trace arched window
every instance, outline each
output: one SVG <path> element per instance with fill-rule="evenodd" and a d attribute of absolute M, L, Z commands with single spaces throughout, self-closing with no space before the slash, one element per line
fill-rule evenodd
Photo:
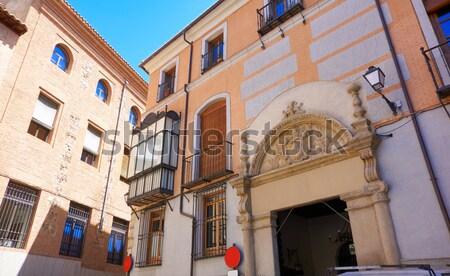
<path fill-rule="evenodd" d="M 103 81 L 99 81 L 97 85 L 96 94 L 97 97 L 101 100 L 106 103 L 108 98 L 108 91 L 107 87 Z"/>
<path fill-rule="evenodd" d="M 58 66 L 61 70 L 66 71 L 68 70 L 69 65 L 70 61 L 68 53 L 64 50 L 62 46 L 58 45 L 56 45 L 53 52 L 51 60 L 54 64 Z"/>
<path fill-rule="evenodd" d="M 138 122 L 139 118 L 138 112 L 133 106 L 130 110 L 129 118 L 129 122 L 133 125 L 136 126 Z"/>

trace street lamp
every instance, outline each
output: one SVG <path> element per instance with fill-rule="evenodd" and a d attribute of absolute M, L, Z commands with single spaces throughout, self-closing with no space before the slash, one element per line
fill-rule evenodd
<path fill-rule="evenodd" d="M 384 87 L 385 81 L 385 75 L 383 71 L 379 68 L 378 67 L 370 66 L 367 71 L 363 76 L 366 80 L 377 93 L 381 95 L 381 96 L 386 102 L 392 111 L 394 116 L 397 115 L 397 108 L 396 104 L 387 99 L 384 94 L 381 93 L 381 91 Z"/>

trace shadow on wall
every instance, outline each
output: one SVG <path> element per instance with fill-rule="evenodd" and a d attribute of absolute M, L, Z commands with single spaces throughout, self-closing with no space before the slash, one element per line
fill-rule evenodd
<path fill-rule="evenodd" d="M 8 49 L 13 49 L 16 45 L 19 39 L 19 36 L 12 31 L 8 29 L 8 28 L 1 24 L 0 25 L 0 41 L 3 43 L 1 44 L 10 48 Z"/>
<path fill-rule="evenodd" d="M 31 275 L 38 276 L 90 276 L 94 275 L 105 276 L 114 275 L 121 276 L 125 275 L 120 265 L 113 265 L 106 262 L 107 258 L 108 244 L 110 234 L 104 231 L 99 234 L 97 230 L 97 226 L 89 223 L 82 225 L 79 221 L 73 220 L 68 220 L 68 212 L 57 206 L 52 205 L 43 222 L 35 239 L 30 247 L 29 254 L 19 252 L 7 251 L 4 255 L 8 260 L 4 259 L 2 262 L 14 264 L 21 263 L 21 267 L 15 271 L 0 270 L 7 275 L 12 275 L 27 276 Z M 77 255 L 77 252 L 81 252 L 80 258 L 76 257 L 70 257 Z M 37 217 L 33 220 L 36 224 Z M 84 241 L 78 244 L 77 241 Z M 89 217 L 88 222 L 92 219 Z"/>

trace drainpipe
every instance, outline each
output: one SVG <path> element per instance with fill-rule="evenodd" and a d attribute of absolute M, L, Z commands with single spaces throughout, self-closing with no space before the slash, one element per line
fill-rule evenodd
<path fill-rule="evenodd" d="M 183 36 L 184 41 L 190 46 L 190 55 L 188 75 L 188 83 L 184 85 L 184 91 L 186 95 L 185 107 L 184 130 L 182 152 L 182 160 L 183 160 L 182 164 L 181 185 L 185 177 L 185 170 L 186 168 L 185 163 L 185 159 L 187 140 L 187 124 L 188 118 L 189 96 L 189 92 L 186 87 L 191 83 L 192 68 L 193 48 L 193 42 L 188 41 L 186 38 L 186 33 L 184 31 Z M 192 219 L 191 249 L 190 272 L 190 276 L 193 276 L 193 267 L 194 261 L 193 257 L 194 245 L 194 216 L 185 212 L 183 208 L 184 204 L 184 188 L 182 185 L 181 189 L 180 200 L 180 214 L 191 219 Z"/>
<path fill-rule="evenodd" d="M 449 214 L 445 205 L 442 194 L 439 187 L 437 180 L 426 145 L 424 141 L 420 126 L 415 113 L 409 96 L 409 92 L 404 79 L 395 50 L 387 24 L 383 13 L 381 7 L 379 0 L 375 0 L 377 8 L 390 49 L 393 58 L 397 73 L 399 77 L 404 96 L 408 107 L 411 112 L 411 117 L 414 127 L 420 146 L 422 153 L 435 194 L 438 201 L 439 206 L 443 215 L 448 231 L 450 232 L 450 221 Z"/>
<path fill-rule="evenodd" d="M 189 97 L 189 93 L 187 89 L 188 84 L 191 82 L 192 67 L 193 49 L 193 42 L 189 42 L 186 38 L 186 31 L 185 33 L 184 31 L 183 36 L 184 41 L 190 45 L 190 55 L 188 75 L 188 83 L 184 85 L 184 91 L 186 95 L 184 118 L 184 130 L 182 152 L 182 165 L 181 182 L 182 184 L 185 176 L 185 159 L 187 139 L 187 125 L 188 117 Z M 193 215 L 186 213 L 183 208 L 184 206 L 184 187 L 181 187 L 180 204 L 180 214 L 189 218 L 193 219 Z"/>
<path fill-rule="evenodd" d="M 119 107 L 116 123 L 114 137 L 111 153 L 109 166 L 106 184 L 103 200 L 102 204 L 100 221 L 99 228 L 98 230 L 101 231 L 103 226 L 105 208 L 107 195 L 109 189 L 109 185 L 110 181 L 113 162 L 113 160 L 115 152 L 115 148 L 117 140 L 118 129 L 121 115 L 123 101 L 125 92 L 128 84 L 128 80 L 125 80 L 123 86 Z"/>

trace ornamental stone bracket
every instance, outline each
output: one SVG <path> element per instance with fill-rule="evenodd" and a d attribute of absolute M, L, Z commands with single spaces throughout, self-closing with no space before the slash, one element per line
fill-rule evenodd
<path fill-rule="evenodd" d="M 244 259 L 246 260 L 244 263 L 244 271 L 245 275 L 255 275 L 255 255 L 253 231 L 252 220 L 251 201 L 250 190 L 250 185 L 251 181 L 249 177 L 244 175 L 229 182 L 231 186 L 235 189 L 237 194 L 241 198 L 238 206 L 238 210 L 240 214 L 237 218 L 238 224 L 241 224 L 241 229 L 243 233 L 243 243 Z"/>

